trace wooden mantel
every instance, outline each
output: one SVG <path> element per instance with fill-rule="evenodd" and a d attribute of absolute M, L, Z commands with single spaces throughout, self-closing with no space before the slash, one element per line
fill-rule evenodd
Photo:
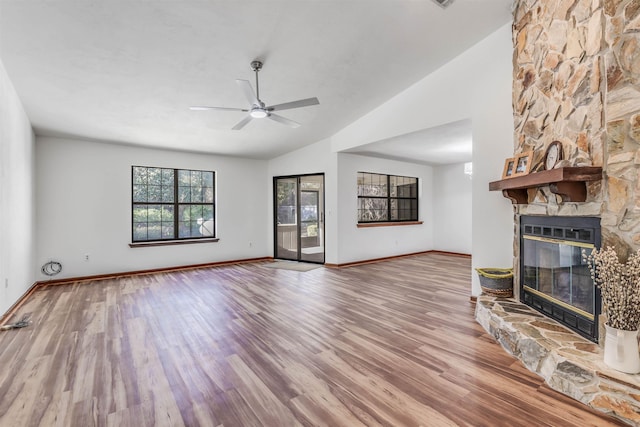
<path fill-rule="evenodd" d="M 489 183 L 489 191 L 496 191 L 502 190 L 503 195 L 515 204 L 528 204 L 528 198 L 527 189 L 534 188 L 548 185 L 552 193 L 560 195 L 564 202 L 585 202 L 587 194 L 586 182 L 593 181 L 597 181 L 602 179 L 602 167 L 567 167 L 537 172 L 522 176 L 518 176 Z"/>

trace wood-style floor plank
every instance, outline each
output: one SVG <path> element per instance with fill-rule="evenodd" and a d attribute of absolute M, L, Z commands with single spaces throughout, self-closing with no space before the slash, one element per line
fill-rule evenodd
<path fill-rule="evenodd" d="M 306 272 L 272 269 L 256 263 L 53 286 L 36 291 L 15 316 L 31 315 L 32 326 L 0 333 L 0 426 L 204 426 L 208 427 L 259 426 L 602 426 L 622 424 L 548 388 L 542 380 L 509 355 L 475 322 L 469 295 L 471 268 L 468 258 L 439 254 L 427 254 L 341 269 L 320 268 Z"/>

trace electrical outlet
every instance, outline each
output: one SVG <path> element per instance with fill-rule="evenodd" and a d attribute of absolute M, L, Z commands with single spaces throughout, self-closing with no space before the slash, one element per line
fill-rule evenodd
<path fill-rule="evenodd" d="M 84 257 L 84 261 L 87 262 L 90 260 L 90 256 L 89 254 L 85 254 Z"/>

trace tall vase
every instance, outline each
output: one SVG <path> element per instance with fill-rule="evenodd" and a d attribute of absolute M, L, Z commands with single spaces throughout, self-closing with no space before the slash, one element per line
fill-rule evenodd
<path fill-rule="evenodd" d="M 638 331 L 628 331 L 613 328 L 605 324 L 606 333 L 604 349 L 604 361 L 607 366 L 622 372 L 633 374 L 640 372 L 640 355 L 638 343 Z"/>

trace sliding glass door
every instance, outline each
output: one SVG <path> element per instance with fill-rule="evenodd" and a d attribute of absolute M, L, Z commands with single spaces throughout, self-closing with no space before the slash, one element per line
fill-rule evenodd
<path fill-rule="evenodd" d="M 275 258 L 297 260 L 299 255 L 298 234 L 298 178 L 275 178 L 274 192 L 275 198 L 274 204 L 275 208 L 274 216 L 275 222 Z"/>
<path fill-rule="evenodd" d="M 274 200 L 275 258 L 318 263 L 324 263 L 324 174 L 304 175 L 274 178 Z"/>

